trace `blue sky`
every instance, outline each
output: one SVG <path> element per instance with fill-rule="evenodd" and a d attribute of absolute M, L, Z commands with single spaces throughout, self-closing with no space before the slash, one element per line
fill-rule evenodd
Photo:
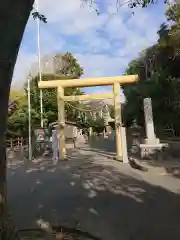
<path fill-rule="evenodd" d="M 122 75 L 129 61 L 137 57 L 140 51 L 156 42 L 157 38 L 157 31 L 160 25 L 165 19 L 164 13 L 165 9 L 164 4 L 160 2 L 151 6 L 146 9 L 137 9 L 133 10 L 128 8 L 126 4 L 120 7 L 117 12 L 116 5 L 116 0 L 97 0 L 97 4 L 94 8 L 99 8 L 100 15 L 98 17 L 95 12 L 86 5 L 81 6 L 81 0 L 39 0 L 39 8 L 41 13 L 45 14 L 48 20 L 47 24 L 40 23 L 40 32 L 41 54 L 63 53 L 67 51 L 74 54 L 83 68 L 85 73 L 83 77 L 113 76 Z M 33 62 L 37 61 L 37 23 L 30 17 L 23 39 L 15 69 L 12 87 L 21 87 L 26 80 L 28 73 Z M 87 88 L 85 92 L 101 92 L 106 91 L 106 87 Z M 134 10 L 134 16 L 132 13 Z"/>

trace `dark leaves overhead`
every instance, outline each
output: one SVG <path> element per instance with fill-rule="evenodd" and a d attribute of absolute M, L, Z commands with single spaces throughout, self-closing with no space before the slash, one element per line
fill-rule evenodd
<path fill-rule="evenodd" d="M 35 11 L 31 13 L 33 14 L 32 15 L 34 19 L 38 19 L 37 18 L 41 21 L 45 23 L 47 23 L 47 19 L 44 15 L 39 13 L 40 12 Z"/>
<path fill-rule="evenodd" d="M 133 8 L 140 7 L 144 8 L 151 4 L 157 4 L 158 0 L 134 0 L 130 1 L 126 1 L 131 3 L 128 4 L 130 8 Z M 167 4 L 170 2 L 168 0 L 164 0 L 164 3 Z"/>

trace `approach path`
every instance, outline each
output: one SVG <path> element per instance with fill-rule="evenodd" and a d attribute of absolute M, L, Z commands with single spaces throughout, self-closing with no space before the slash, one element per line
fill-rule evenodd
<path fill-rule="evenodd" d="M 8 196 L 9 204 L 17 225 L 20 229 L 27 228 L 38 228 L 38 220 L 48 221 L 51 225 L 65 225 L 71 227 L 76 227 L 99 237 L 104 240 L 154 240 L 167 239 L 180 240 L 180 179 L 170 176 L 157 175 L 152 172 L 143 172 L 133 169 L 127 164 L 123 164 L 112 160 L 92 149 L 85 145 L 83 149 L 73 149 L 69 155 L 69 161 L 59 162 L 54 169 L 49 158 L 32 164 L 28 168 L 22 163 L 17 164 L 8 168 Z"/>

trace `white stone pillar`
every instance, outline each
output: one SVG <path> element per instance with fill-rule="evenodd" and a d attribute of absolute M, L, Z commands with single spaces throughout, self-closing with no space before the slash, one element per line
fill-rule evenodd
<path fill-rule="evenodd" d="M 147 144 L 154 144 L 158 143 L 158 138 L 157 140 L 155 135 L 154 128 L 154 124 L 153 120 L 152 105 L 151 98 L 145 98 L 143 104 L 144 102 L 144 109 L 145 121 L 146 135 L 147 139 L 145 140 Z"/>
<path fill-rule="evenodd" d="M 94 134 L 93 133 L 92 127 L 89 127 L 89 135 L 90 137 Z"/>
<path fill-rule="evenodd" d="M 108 126 L 108 120 L 110 119 L 109 108 L 108 110 L 108 105 L 105 105 L 103 109 L 103 113 L 104 125 L 107 126 Z"/>
<path fill-rule="evenodd" d="M 123 163 L 128 163 L 129 162 L 128 159 L 127 143 L 126 132 L 126 128 L 125 127 L 121 127 L 121 131 L 122 141 L 122 149 L 123 159 Z"/>
<path fill-rule="evenodd" d="M 96 121 L 96 112 L 93 111 L 92 114 L 92 120 L 95 121 Z"/>
<path fill-rule="evenodd" d="M 99 117 L 102 118 L 103 116 L 102 108 L 99 112 Z"/>

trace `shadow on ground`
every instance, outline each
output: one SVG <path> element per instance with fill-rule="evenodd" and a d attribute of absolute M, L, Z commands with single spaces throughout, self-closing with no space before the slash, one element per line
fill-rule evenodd
<path fill-rule="evenodd" d="M 161 152 L 157 151 L 153 154 L 149 155 L 149 157 L 142 159 L 140 156 L 140 152 L 139 150 L 136 154 L 132 154 L 130 150 L 130 146 L 128 143 L 128 154 L 130 158 L 133 157 L 134 159 L 138 159 L 138 163 L 139 163 L 146 166 L 147 168 L 150 167 L 150 169 L 154 168 L 158 173 L 158 171 L 162 173 L 172 175 L 173 177 L 180 178 L 180 159 L 178 156 L 179 150 L 177 149 L 173 149 L 172 146 L 170 148 L 164 149 L 165 150 Z M 91 151 L 97 152 L 103 156 L 108 157 L 115 158 L 116 147 L 115 142 L 116 141 L 111 138 L 107 138 L 93 136 L 89 144 L 91 148 Z"/>
<path fill-rule="evenodd" d="M 53 167 L 50 161 L 44 160 L 34 163 L 30 166 L 17 165 L 9 167 L 8 172 L 8 201 L 16 223 L 18 227 L 22 229 L 31 228 L 40 228 L 43 223 L 53 226 L 63 226 L 80 229 L 104 240 L 124 240 L 128 239 L 135 240 L 141 240 L 180 239 L 180 181 L 166 177 L 157 178 L 146 173 L 141 173 L 117 162 L 108 160 L 101 156 L 93 155 L 86 151 L 74 150 L 69 158 L 69 161 L 59 162 L 57 166 Z"/>

